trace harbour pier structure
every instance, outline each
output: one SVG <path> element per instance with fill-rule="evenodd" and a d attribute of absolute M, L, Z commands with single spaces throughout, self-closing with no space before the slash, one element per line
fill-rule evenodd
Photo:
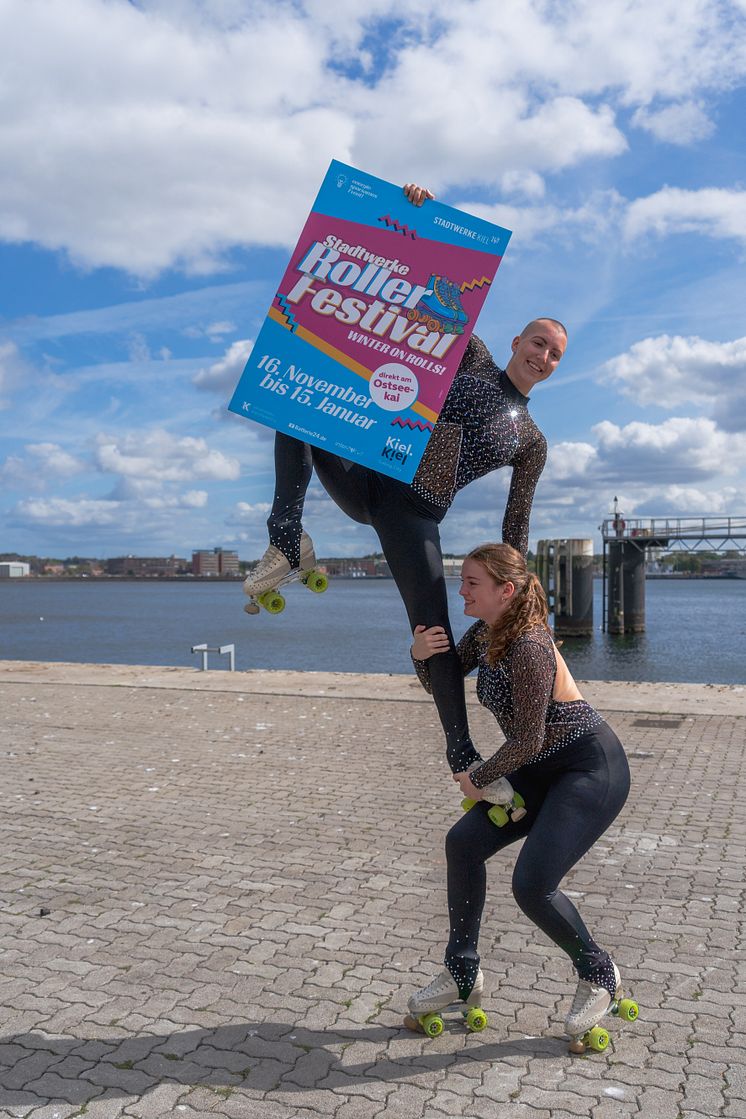
<path fill-rule="evenodd" d="M 603 557 L 602 608 L 603 629 L 611 634 L 639 633 L 645 630 L 645 565 L 650 553 L 655 549 L 694 551 L 703 548 L 716 552 L 730 550 L 746 556 L 746 516 L 730 517 L 684 517 L 624 518 L 615 497 L 613 514 L 602 522 Z"/>
<path fill-rule="evenodd" d="M 536 569 L 554 616 L 554 632 L 559 637 L 582 637 L 591 636 L 593 632 L 593 543 L 591 538 L 539 540 L 537 548 Z"/>

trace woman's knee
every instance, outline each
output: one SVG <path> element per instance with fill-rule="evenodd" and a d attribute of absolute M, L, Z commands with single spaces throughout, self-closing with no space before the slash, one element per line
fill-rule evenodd
<path fill-rule="evenodd" d="M 464 814 L 448 832 L 445 839 L 445 853 L 449 869 L 460 866 L 472 868 L 485 862 L 495 851 L 493 840 L 495 827 L 486 815 L 487 804 L 481 802 Z"/>
<path fill-rule="evenodd" d="M 548 880 L 547 876 L 543 873 L 542 868 L 529 865 L 521 865 L 520 859 L 514 869 L 512 880 L 512 893 L 517 904 L 524 913 L 530 913 L 535 911 L 550 902 L 557 888 L 557 883 Z"/>

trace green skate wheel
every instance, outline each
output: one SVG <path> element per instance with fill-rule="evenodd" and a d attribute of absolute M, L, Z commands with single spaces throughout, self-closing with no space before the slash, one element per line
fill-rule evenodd
<path fill-rule="evenodd" d="M 328 579 L 326 575 L 321 572 L 313 571 L 301 580 L 313 593 L 322 593 L 328 588 Z"/>
<path fill-rule="evenodd" d="M 518 807 L 525 808 L 525 800 L 520 793 L 514 791 L 513 798 L 513 803 L 514 807 Z"/>
<path fill-rule="evenodd" d="M 584 1039 L 589 1048 L 595 1051 L 600 1052 L 604 1051 L 607 1047 L 609 1043 L 609 1035 L 607 1031 L 601 1027 L 595 1026 L 586 1035 Z"/>
<path fill-rule="evenodd" d="M 480 1032 L 487 1026 L 488 1020 L 484 1011 L 480 1008 L 469 1008 L 469 1010 L 466 1016 L 466 1025 L 469 1030 L 473 1032 Z"/>
<path fill-rule="evenodd" d="M 462 799 L 461 804 L 462 809 L 466 812 L 470 810 L 474 807 L 477 802 L 471 798 L 466 797 Z"/>
<path fill-rule="evenodd" d="M 266 592 L 258 597 L 258 600 L 268 613 L 275 614 L 281 613 L 285 607 L 285 599 L 279 592 Z"/>
<path fill-rule="evenodd" d="M 431 1013 L 425 1015 L 420 1018 L 420 1022 L 425 1033 L 431 1037 L 437 1037 L 443 1032 L 444 1026 L 443 1019 L 436 1013 Z"/>
<path fill-rule="evenodd" d="M 499 805 L 493 805 L 488 812 L 488 815 L 491 821 L 498 827 L 504 827 L 508 822 L 508 816 L 504 808 Z"/>
<path fill-rule="evenodd" d="M 621 1019 L 625 1021 L 635 1021 L 639 1015 L 639 1008 L 637 1003 L 631 999 L 623 999 L 618 1003 L 618 1008 L 616 1012 Z"/>

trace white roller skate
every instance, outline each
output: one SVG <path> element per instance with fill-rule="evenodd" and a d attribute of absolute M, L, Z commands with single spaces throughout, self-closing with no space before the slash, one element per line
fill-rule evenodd
<path fill-rule="evenodd" d="M 525 802 L 521 794 L 515 791 L 507 778 L 503 777 L 491 783 L 483 789 L 483 799 L 492 805 L 488 812 L 489 819 L 498 827 L 504 827 L 509 821 L 517 822 L 526 816 Z M 468 797 L 461 800 L 461 806 L 464 811 L 469 811 L 478 802 Z M 471 768 L 477 768 L 480 763 Z"/>
<path fill-rule="evenodd" d="M 256 567 L 247 577 L 243 585 L 244 592 L 252 600 L 243 607 L 246 613 L 257 614 L 262 606 L 270 613 L 279 613 L 285 608 L 285 597 L 278 592 L 282 586 L 297 579 L 314 592 L 319 593 L 327 589 L 328 579 L 324 573 L 316 570 L 316 559 L 312 540 L 306 533 L 302 531 L 300 543 L 300 559 L 298 567 L 293 568 L 285 555 L 277 548 L 270 544 Z"/>
<path fill-rule="evenodd" d="M 606 1014 L 612 1014 L 626 1021 L 633 1021 L 640 1015 L 637 1003 L 630 999 L 623 999 L 620 973 L 616 965 L 612 964 L 615 983 L 615 992 L 613 997 L 606 987 L 594 984 L 584 979 L 579 980 L 571 1008 L 565 1020 L 565 1032 L 571 1038 L 570 1053 L 582 1053 L 588 1048 L 601 1052 L 608 1046 L 609 1040 L 608 1032 L 598 1024 Z"/>
<path fill-rule="evenodd" d="M 405 1027 L 412 1030 L 425 1032 L 429 1037 L 437 1037 L 443 1032 L 444 1024 L 440 1011 L 453 1007 L 461 1010 L 467 1027 L 472 1032 L 482 1031 L 487 1026 L 487 1017 L 481 1006 L 484 978 L 481 968 L 478 972 L 474 986 L 466 1001 L 460 998 L 457 984 L 449 971 L 445 969 L 428 986 L 411 996 L 408 1002 L 409 1013 L 404 1020 Z"/>

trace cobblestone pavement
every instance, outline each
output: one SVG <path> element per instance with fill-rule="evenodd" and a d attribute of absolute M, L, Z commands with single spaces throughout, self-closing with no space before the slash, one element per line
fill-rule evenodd
<path fill-rule="evenodd" d="M 634 785 L 625 813 L 565 882 L 598 940 L 612 951 L 642 1012 L 636 1024 L 611 1023 L 612 1043 L 603 1054 L 570 1057 L 561 1022 L 575 986 L 568 960 L 523 918 L 509 892 L 513 853 L 492 860 L 482 942 L 489 1028 L 470 1036 L 455 1017 L 435 1041 L 401 1030 L 407 995 L 439 971 L 446 929 L 442 837 L 461 809 L 442 757 L 441 735 L 430 699 L 385 677 L 370 677 L 365 695 L 339 676 L 311 694 L 278 693 L 278 674 L 255 675 L 244 693 L 240 675 L 174 670 L 165 684 L 130 684 L 99 669 L 96 685 L 81 683 L 81 672 L 20 675 L 0 668 L 1 746 L 5 774 L 2 823 L 2 1037 L 0 1041 L 0 1115 L 49 1119 L 217 1115 L 232 1119 L 411 1119 L 464 1116 L 472 1119 L 681 1118 L 746 1115 L 746 991 L 742 926 L 746 822 L 743 810 L 746 713 L 719 712 L 717 702 L 656 708 L 651 688 L 647 712 L 616 702 L 608 717 L 629 749 Z M 474 709 L 476 741 L 497 744 L 493 720 Z M 593 695 L 604 710 L 602 684 Z"/>

